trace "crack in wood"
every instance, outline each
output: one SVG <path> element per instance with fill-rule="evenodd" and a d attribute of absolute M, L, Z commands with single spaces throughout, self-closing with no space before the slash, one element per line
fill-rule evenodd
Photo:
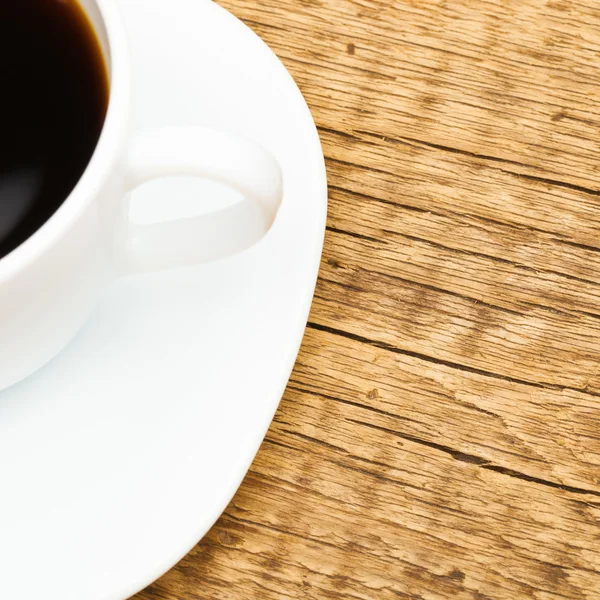
<path fill-rule="evenodd" d="M 307 324 L 307 328 L 324 332 L 339 336 L 383 350 L 397 354 L 407 356 L 430 363 L 448 367 L 457 370 L 512 383 L 542 389 L 549 389 L 559 391 L 563 391 L 568 390 L 593 397 L 600 397 L 600 393 L 593 392 L 589 390 L 568 386 L 559 385 L 546 382 L 536 382 L 512 377 L 446 360 L 433 357 L 420 353 L 399 348 L 388 343 L 370 339 L 363 336 L 328 326 L 309 321 Z"/>
<path fill-rule="evenodd" d="M 525 481 L 529 483 L 534 483 L 548 487 L 576 494 L 590 495 L 600 497 L 600 491 L 577 487 L 558 483 L 536 477 L 511 469 L 498 465 L 494 465 L 488 460 L 478 456 L 462 452 L 445 445 L 429 441 L 394 430 L 358 420 L 350 419 L 349 420 L 359 425 L 385 432 L 389 434 L 445 453 L 451 456 L 458 461 L 475 465 L 481 468 Z"/>
<path fill-rule="evenodd" d="M 450 153 L 456 154 L 485 161 L 517 166 L 523 167 L 529 169 L 537 169 L 534 166 L 524 163 L 491 155 L 481 154 L 466 150 L 409 137 L 405 136 L 399 137 L 390 137 L 386 136 L 386 140 L 393 143 L 403 144 L 414 143 L 427 147 Z M 579 192 L 587 195 L 600 196 L 600 190 L 595 189 L 555 179 L 538 176 L 509 170 L 505 169 L 501 169 L 504 173 L 534 182 L 541 183 L 546 185 L 559 187 Z M 360 130 L 356 132 L 366 135 L 372 136 L 375 134 Z"/>
<path fill-rule="evenodd" d="M 403 421 L 413 423 L 419 423 L 419 421 L 393 413 L 371 406 L 365 404 L 344 399 L 330 395 L 317 390 L 311 390 L 295 385 L 288 385 L 288 388 L 300 393 L 304 393 L 330 400 L 339 403 L 363 409 L 373 413 Z M 435 394 L 444 398 L 450 399 L 450 396 L 444 394 L 439 393 Z M 296 383 L 293 379 L 293 374 L 292 377 L 292 381 Z"/>
<path fill-rule="evenodd" d="M 426 440 L 395 430 L 358 420 L 352 419 L 347 419 L 356 424 L 387 433 L 396 437 L 428 447 L 442 452 L 461 462 L 472 464 L 478 466 L 489 465 L 490 461 L 481 457 L 471 454 L 456 450 L 446 445 Z"/>
<path fill-rule="evenodd" d="M 592 490 L 558 483 L 536 477 L 511 469 L 496 465 L 486 464 L 488 465 L 481 465 L 481 468 L 532 483 L 534 483 L 576 494 L 582 494 L 596 496 L 600 497 L 600 491 Z"/>

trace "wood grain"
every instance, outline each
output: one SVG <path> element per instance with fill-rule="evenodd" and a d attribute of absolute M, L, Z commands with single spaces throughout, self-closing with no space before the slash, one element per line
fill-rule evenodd
<path fill-rule="evenodd" d="M 526 599 L 600 599 L 600 83 L 600 5 L 591 0 L 222 0 L 223 5 L 241 18 L 270 44 L 299 83 L 320 129 L 330 178 L 330 216 L 320 280 L 301 354 L 275 421 L 246 481 L 217 525 L 183 562 L 139 596 L 138 600 L 246 599 L 475 600 Z"/>

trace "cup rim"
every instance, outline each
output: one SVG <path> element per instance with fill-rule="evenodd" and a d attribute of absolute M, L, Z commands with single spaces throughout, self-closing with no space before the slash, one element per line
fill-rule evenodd
<path fill-rule="evenodd" d="M 0 259 L 0 286 L 37 260 L 54 245 L 77 219 L 83 211 L 93 200 L 113 169 L 126 133 L 130 99 L 129 91 L 130 79 L 130 65 L 127 36 L 123 19 L 114 0 L 93 0 L 97 7 L 106 32 L 110 65 L 110 81 L 109 100 L 104 125 L 91 160 L 75 187 L 52 216 L 37 230 L 16 248 Z"/>

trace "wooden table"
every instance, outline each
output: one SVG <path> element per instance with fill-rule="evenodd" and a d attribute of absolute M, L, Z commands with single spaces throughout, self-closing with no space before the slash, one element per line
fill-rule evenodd
<path fill-rule="evenodd" d="M 270 433 L 243 486 L 214 529 L 179 566 L 139 596 L 137 600 L 360 599 L 395 600 L 600 599 L 600 2 L 591 0 L 222 0 L 222 4 L 260 34 L 286 64 L 308 100 L 322 137 L 330 179 L 330 215 L 320 280 L 302 351 Z"/>

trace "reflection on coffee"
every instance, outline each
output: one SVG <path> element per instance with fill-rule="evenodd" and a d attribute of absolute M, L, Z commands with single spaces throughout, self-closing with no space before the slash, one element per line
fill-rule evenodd
<path fill-rule="evenodd" d="M 77 0 L 2 0 L 0 4 L 0 55 L 2 59 L 0 80 L 0 259 L 12 251 L 40 228 L 56 211 L 72 191 L 85 170 L 97 145 L 107 111 L 109 88 L 107 72 L 101 48 L 91 24 Z"/>

